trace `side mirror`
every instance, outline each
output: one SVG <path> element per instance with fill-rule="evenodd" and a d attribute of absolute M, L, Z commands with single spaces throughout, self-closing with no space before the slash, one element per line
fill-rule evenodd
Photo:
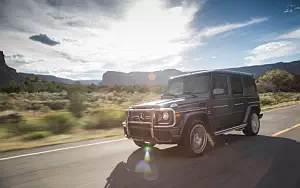
<path fill-rule="evenodd" d="M 225 90 L 221 88 L 216 88 L 214 89 L 213 90 L 213 95 L 223 95 L 225 92 Z"/>

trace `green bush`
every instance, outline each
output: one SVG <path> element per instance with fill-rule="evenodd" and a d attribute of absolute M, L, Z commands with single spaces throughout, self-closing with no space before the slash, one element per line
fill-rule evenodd
<path fill-rule="evenodd" d="M 40 110 L 42 112 L 46 113 L 52 110 L 47 106 L 42 106 Z"/>
<path fill-rule="evenodd" d="M 122 123 L 123 120 L 124 122 L 124 112 L 120 110 L 112 110 L 108 109 L 106 110 L 101 110 L 94 114 L 91 118 L 86 120 L 84 123 L 83 128 L 88 129 L 107 129 L 111 128 L 120 127 Z"/>
<path fill-rule="evenodd" d="M 13 123 L 8 126 L 8 132 L 13 135 L 20 135 L 28 133 L 35 132 L 43 131 L 47 130 L 46 123 L 41 120 L 26 120 L 28 121 L 23 121 L 19 123 Z"/>
<path fill-rule="evenodd" d="M 45 122 L 47 126 L 47 130 L 52 132 L 54 134 L 61 134 L 70 132 L 71 130 L 75 125 L 76 124 L 74 119 L 71 114 L 67 113 L 58 113 L 49 115 L 43 117 L 43 121 Z"/>
<path fill-rule="evenodd" d="M 300 94 L 297 94 L 295 98 L 296 98 L 296 101 L 300 101 Z"/>
<path fill-rule="evenodd" d="M 260 99 L 262 105 L 271 105 L 276 103 L 275 99 L 273 97 L 269 96 L 261 96 Z"/>
<path fill-rule="evenodd" d="M 35 140 L 44 138 L 52 135 L 52 133 L 47 131 L 43 131 L 41 132 L 34 132 L 27 134 L 23 136 L 23 140 L 27 140 L 27 141 L 31 140 Z"/>
<path fill-rule="evenodd" d="M 46 104 L 50 109 L 55 110 L 61 110 L 66 108 L 67 106 L 67 102 L 63 101 L 53 101 L 55 102 L 51 102 Z"/>
<path fill-rule="evenodd" d="M 83 113 L 86 108 L 85 104 L 84 103 L 86 99 L 86 98 L 83 94 L 75 92 L 75 93 L 69 95 L 69 97 L 70 103 L 68 108 L 69 110 L 73 115 L 73 116 L 80 117 L 81 117 Z"/>

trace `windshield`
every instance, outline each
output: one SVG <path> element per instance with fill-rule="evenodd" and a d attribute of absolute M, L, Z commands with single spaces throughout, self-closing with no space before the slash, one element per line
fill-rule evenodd
<path fill-rule="evenodd" d="M 174 79 L 170 81 L 166 90 L 164 93 L 164 95 L 172 95 L 176 96 L 184 94 L 192 94 L 203 93 L 207 93 L 209 89 L 210 75 L 208 74 L 201 74 L 203 75 L 188 76 L 177 78 Z"/>

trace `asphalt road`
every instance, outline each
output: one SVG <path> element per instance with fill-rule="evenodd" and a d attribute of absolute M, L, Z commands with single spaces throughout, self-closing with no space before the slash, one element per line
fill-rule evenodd
<path fill-rule="evenodd" d="M 105 139 L 69 144 L 0 154 L 0 188 L 13 187 L 31 188 L 40 187 L 46 188 L 51 187 L 55 188 L 70 187 L 116 188 L 125 187 L 135 188 L 150 187 L 159 187 L 166 188 L 170 187 L 201 188 L 220 187 L 224 188 L 271 187 L 300 188 L 300 127 L 294 126 L 300 123 L 300 106 L 294 106 L 265 113 L 261 123 L 261 130 L 259 135 L 254 137 L 247 137 L 239 133 L 232 133 L 218 137 L 215 148 L 207 149 L 204 155 L 197 158 L 186 158 L 178 147 L 162 145 L 155 148 L 150 152 L 150 167 L 153 172 L 144 174 L 135 172 L 135 168 L 147 170 L 147 164 L 143 163 L 145 152 L 137 147 L 128 139 L 114 140 Z M 293 129 L 285 130 L 293 126 Z"/>

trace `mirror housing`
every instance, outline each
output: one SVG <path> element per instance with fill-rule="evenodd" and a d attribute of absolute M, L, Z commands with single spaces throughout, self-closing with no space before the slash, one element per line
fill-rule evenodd
<path fill-rule="evenodd" d="M 213 95 L 223 95 L 225 92 L 225 90 L 221 88 L 216 88 L 214 89 L 213 90 Z"/>

